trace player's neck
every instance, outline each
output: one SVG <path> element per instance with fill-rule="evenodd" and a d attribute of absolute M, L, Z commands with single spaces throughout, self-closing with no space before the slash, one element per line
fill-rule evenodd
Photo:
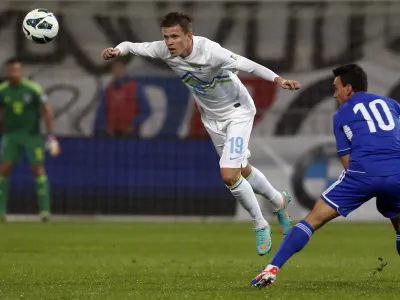
<path fill-rule="evenodd" d="M 179 55 L 183 58 L 185 58 L 189 56 L 193 51 L 193 39 L 191 39 L 191 41 L 187 48 L 185 50 L 182 54 L 183 55 Z"/>
<path fill-rule="evenodd" d="M 21 83 L 21 81 L 9 81 L 10 86 L 13 87 L 18 87 Z"/>
<path fill-rule="evenodd" d="M 340 107 L 341 106 L 351 99 L 355 94 L 357 92 L 352 92 L 349 96 L 340 103 Z"/>

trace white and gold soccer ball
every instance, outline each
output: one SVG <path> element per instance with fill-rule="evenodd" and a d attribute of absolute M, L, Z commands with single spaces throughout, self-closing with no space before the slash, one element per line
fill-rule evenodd
<path fill-rule="evenodd" d="M 24 19 L 22 26 L 23 31 L 28 39 L 36 43 L 45 44 L 51 41 L 58 35 L 59 25 L 57 20 L 53 13 L 49 12 L 47 9 L 43 9 L 39 8 L 32 11 L 28 13 Z"/>

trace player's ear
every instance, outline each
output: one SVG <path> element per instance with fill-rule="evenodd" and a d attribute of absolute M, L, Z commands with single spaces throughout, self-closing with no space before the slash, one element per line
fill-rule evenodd
<path fill-rule="evenodd" d="M 349 84 L 347 84 L 346 87 L 347 94 L 350 95 L 352 94 L 353 90 L 352 86 Z"/>

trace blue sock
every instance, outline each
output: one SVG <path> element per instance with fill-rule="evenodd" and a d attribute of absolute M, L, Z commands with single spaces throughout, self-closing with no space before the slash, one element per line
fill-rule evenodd
<path fill-rule="evenodd" d="M 399 256 L 400 254 L 400 230 L 397 230 L 396 233 L 396 245 Z"/>
<path fill-rule="evenodd" d="M 314 230 L 306 221 L 302 220 L 292 228 L 290 232 L 286 236 L 282 242 L 279 248 L 275 254 L 270 264 L 281 268 L 292 255 L 302 250 L 309 241 L 311 237 L 314 232 Z"/>

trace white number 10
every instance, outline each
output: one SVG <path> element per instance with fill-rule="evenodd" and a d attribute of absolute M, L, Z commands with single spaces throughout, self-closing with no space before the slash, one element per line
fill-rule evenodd
<path fill-rule="evenodd" d="M 376 122 L 378 124 L 379 128 L 385 131 L 389 131 L 394 129 L 395 125 L 393 117 L 387 104 L 381 99 L 377 99 L 369 103 L 369 107 L 372 112 Z M 363 103 L 359 103 L 354 106 L 353 110 L 356 115 L 358 111 L 360 111 L 368 125 L 370 132 L 372 133 L 377 131 L 375 123 L 370 114 Z M 378 103 L 382 107 L 383 111 L 386 116 L 388 123 L 389 124 L 385 124 L 385 123 L 377 107 Z"/>

